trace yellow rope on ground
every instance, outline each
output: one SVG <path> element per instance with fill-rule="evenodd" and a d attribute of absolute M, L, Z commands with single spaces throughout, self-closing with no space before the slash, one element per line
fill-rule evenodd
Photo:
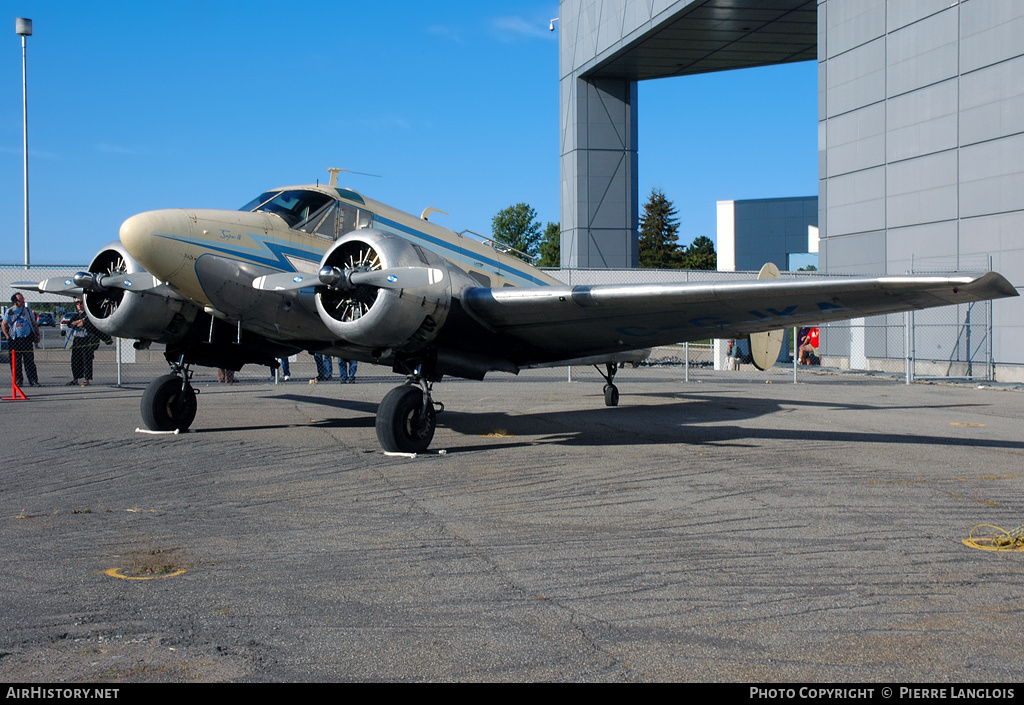
<path fill-rule="evenodd" d="M 1011 531 L 1006 530 L 996 526 L 987 524 L 981 524 L 974 527 L 971 531 L 969 539 L 962 540 L 965 545 L 983 550 L 1016 551 L 1024 551 L 1024 524 Z M 984 528 L 994 530 L 995 534 L 990 536 L 975 536 L 975 532 Z"/>

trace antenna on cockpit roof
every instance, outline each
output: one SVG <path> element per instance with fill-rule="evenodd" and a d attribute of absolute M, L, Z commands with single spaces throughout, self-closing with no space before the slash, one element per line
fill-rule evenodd
<path fill-rule="evenodd" d="M 337 177 L 340 172 L 344 172 L 359 175 L 380 178 L 380 175 L 371 174 L 362 172 L 352 171 L 347 169 L 335 168 L 329 168 L 328 171 L 330 175 L 329 186 L 334 187 L 337 185 Z"/>

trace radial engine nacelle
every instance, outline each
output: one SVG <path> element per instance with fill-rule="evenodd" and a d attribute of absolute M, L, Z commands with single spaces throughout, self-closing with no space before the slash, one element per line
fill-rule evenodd
<path fill-rule="evenodd" d="M 89 267 L 89 276 L 76 276 L 76 283 L 83 285 L 86 308 L 89 318 L 98 329 L 111 336 L 165 343 L 174 342 L 184 337 L 199 308 L 177 295 L 166 286 L 153 281 L 152 277 L 131 257 L 120 243 L 114 241 L 94 257 Z M 116 286 L 104 286 L 104 280 L 126 279 L 119 275 L 133 275 L 138 280 L 149 278 L 144 290 L 131 290 L 130 277 L 127 288 L 120 280 Z"/>
<path fill-rule="evenodd" d="M 320 281 L 331 286 L 318 288 L 315 300 L 320 317 L 333 334 L 352 344 L 375 350 L 391 349 L 409 351 L 423 348 L 436 337 L 444 323 L 451 305 L 452 291 L 474 284 L 464 273 L 449 266 L 449 261 L 404 239 L 381 231 L 361 230 L 342 237 L 326 254 L 321 262 Z M 347 283 L 359 279 L 356 273 L 390 270 L 397 272 L 406 267 L 436 271 L 437 275 L 431 283 L 413 288 L 399 288 Z"/>

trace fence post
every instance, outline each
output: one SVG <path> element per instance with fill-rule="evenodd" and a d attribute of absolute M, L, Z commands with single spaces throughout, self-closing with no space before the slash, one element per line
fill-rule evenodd
<path fill-rule="evenodd" d="M 797 345 L 798 341 L 797 334 L 798 336 L 798 330 L 797 326 L 792 328 L 791 346 L 793 362 L 793 383 L 797 384 L 798 382 L 797 378 L 799 350 Z"/>
<path fill-rule="evenodd" d="M 992 300 L 985 301 L 987 315 L 986 320 L 987 351 L 988 355 L 988 381 L 995 381 L 995 367 L 993 337 L 994 333 L 993 326 L 993 304 Z M 988 256 L 988 271 L 993 271 L 993 259 L 991 253 Z"/>
<path fill-rule="evenodd" d="M 914 376 L 913 367 L 914 362 L 912 349 L 913 333 L 913 319 L 911 310 L 904 312 L 904 334 L 905 356 L 905 385 L 911 385 Z"/>

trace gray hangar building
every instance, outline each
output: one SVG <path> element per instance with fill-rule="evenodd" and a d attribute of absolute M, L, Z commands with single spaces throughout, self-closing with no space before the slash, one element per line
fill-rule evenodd
<path fill-rule="evenodd" d="M 637 83 L 644 80 L 800 61 L 818 61 L 819 185 L 817 220 L 820 270 L 830 274 L 880 274 L 927 270 L 977 270 L 992 267 L 1018 286 L 1024 283 L 1024 1 L 1009 0 L 561 0 L 559 11 L 562 265 L 567 268 L 626 268 L 638 266 Z M 992 354 L 1007 381 L 1024 381 L 1024 299 L 996 301 L 992 308 Z"/>

